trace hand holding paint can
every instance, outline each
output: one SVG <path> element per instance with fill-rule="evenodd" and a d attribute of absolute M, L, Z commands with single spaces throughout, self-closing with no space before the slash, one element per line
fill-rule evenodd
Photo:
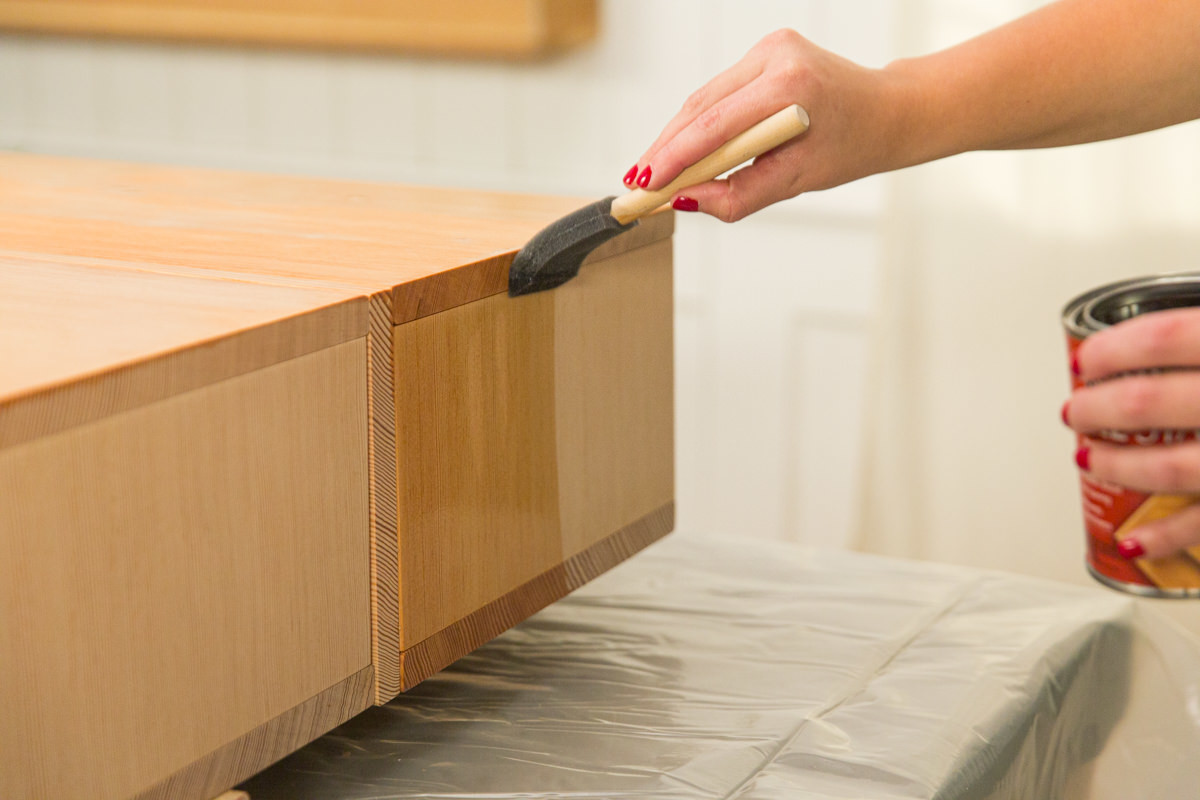
<path fill-rule="evenodd" d="M 1074 394 L 1063 409 L 1063 420 L 1076 430 L 1083 514 L 1088 546 L 1087 561 L 1091 574 L 1106 585 L 1138 594 L 1161 597 L 1200 597 L 1200 272 L 1139 278 L 1102 286 L 1073 299 L 1063 311 Z"/>

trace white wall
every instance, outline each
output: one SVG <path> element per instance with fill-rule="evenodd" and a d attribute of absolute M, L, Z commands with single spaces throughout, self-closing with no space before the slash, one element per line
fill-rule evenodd
<path fill-rule="evenodd" d="M 41 152 L 596 197 L 621 191 L 620 178 L 692 90 L 741 56 L 758 38 L 779 27 L 793 27 L 823 46 L 872 66 L 890 60 L 894 0 L 754 2 L 604 0 L 601 40 L 582 51 L 530 65 L 0 35 L 0 147 Z M 680 526 L 835 545 L 849 542 L 858 497 L 867 336 L 878 279 L 883 183 L 873 178 L 845 188 L 797 199 L 734 226 L 680 214 L 677 244 L 678 497 Z"/>

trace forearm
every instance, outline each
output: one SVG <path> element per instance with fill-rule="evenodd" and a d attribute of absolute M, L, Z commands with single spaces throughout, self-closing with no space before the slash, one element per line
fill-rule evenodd
<path fill-rule="evenodd" d="M 896 119 L 896 166 L 905 166 L 971 150 L 1051 147 L 1106 139 L 1145 131 L 1200 117 L 1200 3 L 1196 0 L 1061 0 L 953 48 L 923 57 L 898 61 L 885 68 L 905 96 Z"/>

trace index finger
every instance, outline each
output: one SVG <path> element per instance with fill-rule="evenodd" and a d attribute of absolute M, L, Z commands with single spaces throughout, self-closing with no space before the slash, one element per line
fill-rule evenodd
<path fill-rule="evenodd" d="M 668 123 L 636 164 L 639 169 L 652 161 L 663 147 L 701 115 L 739 89 L 759 77 L 763 70 L 763 57 L 752 49 L 737 63 L 715 77 L 688 97 L 681 109 Z M 672 175 L 663 185 L 676 176 Z M 653 181 L 655 186 L 660 181 Z"/>
<path fill-rule="evenodd" d="M 1077 353 L 1079 376 L 1086 383 L 1128 371 L 1167 367 L 1200 367 L 1200 307 L 1194 307 L 1161 311 L 1140 315 L 1088 336 L 1079 347 Z"/>
<path fill-rule="evenodd" d="M 645 188 L 654 191 L 670 183 L 686 168 L 696 163 L 738 134 L 742 133 L 780 109 L 775 106 L 775 94 L 761 86 L 768 79 L 760 76 L 702 113 L 668 142 L 663 145 L 653 157 L 651 178 Z"/>

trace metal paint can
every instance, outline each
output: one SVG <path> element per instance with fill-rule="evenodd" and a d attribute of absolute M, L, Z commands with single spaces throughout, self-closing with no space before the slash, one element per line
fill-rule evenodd
<path fill-rule="evenodd" d="M 1144 596 L 1177 598 L 1200 597 L 1200 546 L 1166 559 L 1127 560 L 1120 555 L 1116 544 L 1135 527 L 1166 516 L 1200 500 L 1200 495 L 1148 494 L 1105 482 L 1080 470 L 1080 488 L 1087 545 L 1087 567 L 1094 578 L 1110 587 Z M 1135 316 L 1167 309 L 1200 306 L 1200 273 L 1181 273 L 1131 279 L 1101 286 L 1077 297 L 1065 306 L 1062 317 L 1068 345 L 1068 364 L 1073 361 L 1078 347 L 1088 335 Z M 1151 430 L 1143 431 L 1099 431 L 1091 436 L 1127 446 L 1161 446 L 1199 438 L 1197 430 Z M 1084 382 L 1071 373 L 1072 389 L 1081 387 Z M 1077 446 L 1082 445 L 1082 437 L 1077 436 Z"/>

